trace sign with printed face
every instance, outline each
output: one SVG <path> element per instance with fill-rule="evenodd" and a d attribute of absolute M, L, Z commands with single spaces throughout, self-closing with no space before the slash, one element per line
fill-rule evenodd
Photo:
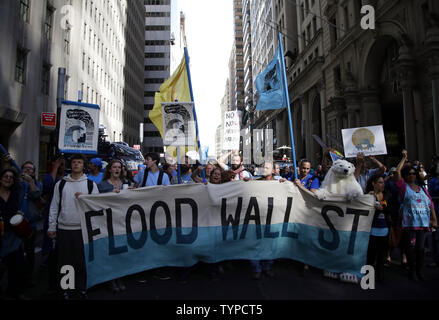
<path fill-rule="evenodd" d="M 45 127 L 49 127 L 52 128 L 56 127 L 56 113 L 43 112 L 41 115 L 41 126 Z"/>
<path fill-rule="evenodd" d="M 62 101 L 60 120 L 59 145 L 58 146 L 61 153 L 74 153 L 97 154 L 99 129 L 99 117 L 100 109 L 98 105 L 69 101 Z"/>
<path fill-rule="evenodd" d="M 365 156 L 378 155 L 383 155 L 387 154 L 386 144 L 383 127 L 382 125 L 378 126 L 374 126 L 358 128 L 348 129 L 343 129 L 342 132 L 345 155 L 346 158 L 351 158 L 356 157 L 358 153 L 364 153 Z"/>
<path fill-rule="evenodd" d="M 194 106 L 192 102 L 177 102 L 173 103 L 162 103 L 163 133 L 163 144 L 169 146 L 196 146 L 196 134 L 194 116 L 193 110 Z"/>
<path fill-rule="evenodd" d="M 240 115 L 238 111 L 232 111 L 228 112 L 225 112 L 224 131 L 223 150 L 238 150 L 240 142 Z"/>

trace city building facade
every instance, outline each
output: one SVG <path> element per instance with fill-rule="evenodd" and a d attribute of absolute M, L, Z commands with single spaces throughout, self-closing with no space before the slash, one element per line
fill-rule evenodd
<path fill-rule="evenodd" d="M 297 38 L 297 47 L 286 45 L 285 50 L 290 101 L 297 159 L 308 157 L 316 165 L 321 159 L 322 149 L 312 136 L 317 135 L 329 146 L 342 150 L 342 129 L 383 124 L 389 154 L 385 157 L 387 166 L 395 165 L 400 158 L 402 149 L 407 148 L 410 159 L 418 159 L 428 164 L 432 155 L 439 153 L 439 89 L 438 84 L 439 2 L 429 0 L 415 1 L 341 0 L 313 0 L 287 1 L 282 4 L 295 3 L 294 7 L 286 10 L 296 10 L 294 15 L 286 14 L 284 22 L 286 39 Z M 262 119 L 259 112 L 254 112 L 253 128 L 269 127 L 276 124 L 274 144 L 290 144 L 288 124 L 285 120 L 285 111 L 275 111 L 263 111 Z M 270 47 L 259 39 L 263 23 L 256 23 L 254 29 L 252 24 L 253 73 L 255 78 L 263 69 L 270 57 Z M 375 29 L 363 29 L 361 25 L 362 17 L 361 8 L 366 5 L 373 6 L 375 15 Z M 258 1 L 252 1 L 251 20 L 265 21 L 263 11 L 257 10 Z M 274 124 L 271 116 L 279 112 Z M 282 25 L 281 18 L 274 16 L 278 24 Z M 256 105 L 258 95 L 256 89 L 254 100 Z M 264 10 L 270 7 L 264 0 Z"/>
<path fill-rule="evenodd" d="M 0 104 L 1 142 L 19 163 L 28 160 L 33 160 L 42 172 L 46 171 L 48 161 L 55 155 L 57 147 L 54 143 L 54 128 L 49 129 L 41 126 L 41 112 L 57 113 L 57 94 L 58 68 L 66 68 L 66 78 L 64 99 L 77 101 L 81 96 L 81 101 L 100 105 L 100 124 L 106 128 L 106 132 L 110 141 L 125 141 L 131 145 L 139 143 L 138 125 L 142 120 L 142 98 L 138 93 L 142 83 L 142 77 L 137 70 L 142 64 L 143 53 L 142 46 L 144 16 L 141 3 L 134 1 L 49 0 L 39 1 L 22 0 L 18 1 L 9 0 L 1 2 L 0 7 L 2 41 L 0 45 L 1 87 L 3 94 Z"/>

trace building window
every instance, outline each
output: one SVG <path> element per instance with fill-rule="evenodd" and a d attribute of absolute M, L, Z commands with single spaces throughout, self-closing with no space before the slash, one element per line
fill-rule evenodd
<path fill-rule="evenodd" d="M 31 0 L 20 0 L 20 16 L 24 22 L 29 22 L 29 1 Z"/>
<path fill-rule="evenodd" d="M 54 10 L 52 7 L 48 6 L 46 8 L 46 15 L 45 20 L 44 31 L 46 39 L 51 40 L 52 27 L 53 19 L 53 14 Z"/>
<path fill-rule="evenodd" d="M 27 52 L 25 49 L 21 48 L 17 48 L 17 54 L 15 72 L 15 80 L 21 84 L 25 84 L 26 82 L 26 68 L 27 56 Z"/>
<path fill-rule="evenodd" d="M 330 30 L 331 46 L 333 47 L 335 46 L 338 39 L 337 34 L 337 22 L 335 14 L 329 21 L 330 23 Z"/>
<path fill-rule="evenodd" d="M 42 69 L 42 93 L 45 95 L 49 95 L 50 85 L 50 72 L 51 66 L 45 63 L 44 62 Z"/>
<path fill-rule="evenodd" d="M 70 53 L 70 30 L 68 29 L 67 28 L 64 32 L 64 51 L 68 56 Z"/>
<path fill-rule="evenodd" d="M 349 13 L 347 4 L 344 8 L 344 12 L 345 26 L 345 30 L 348 30 L 350 26 L 349 17 Z"/>

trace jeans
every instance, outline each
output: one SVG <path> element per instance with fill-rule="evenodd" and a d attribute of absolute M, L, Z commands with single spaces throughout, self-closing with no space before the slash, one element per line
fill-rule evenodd
<path fill-rule="evenodd" d="M 370 236 L 368 251 L 367 256 L 367 264 L 375 267 L 376 271 L 377 278 L 380 279 L 382 278 L 384 262 L 387 254 L 388 242 L 388 236 Z"/>

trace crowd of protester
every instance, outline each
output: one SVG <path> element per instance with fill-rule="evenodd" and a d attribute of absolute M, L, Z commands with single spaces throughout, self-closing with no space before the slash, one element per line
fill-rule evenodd
<path fill-rule="evenodd" d="M 0 283 L 7 272 L 7 288 L 0 288 L 0 294 L 15 299 L 28 299 L 24 294 L 26 289 L 35 285 L 35 254 L 39 248 L 42 258 L 42 267 L 48 268 L 48 292 L 60 292 L 64 300 L 74 297 L 87 298 L 85 261 L 79 214 L 74 204 L 75 198 L 82 194 L 117 192 L 126 189 L 160 185 L 204 183 L 222 184 L 240 180 L 276 180 L 282 183 L 289 181 L 302 189 L 314 192 L 319 189 L 331 165 L 328 157 L 329 149 L 324 152 L 322 163 L 314 164 L 304 158 L 298 164 L 296 173 L 292 164 L 265 161 L 259 170 L 254 166 L 244 166 L 242 156 L 230 153 L 218 159 L 213 159 L 202 165 L 186 156 L 181 159 L 179 169 L 176 160 L 169 157 L 162 159 L 155 153 L 145 154 L 145 162 L 134 177 L 123 160 L 114 160 L 107 164 L 100 158 L 94 158 L 89 161 L 82 155 L 73 155 L 67 164 L 64 158 L 57 159 L 51 164 L 47 174 L 39 182 L 35 166 L 31 160 L 22 164 L 20 172 L 10 165 L 12 159 L 11 155 L 2 156 L 0 170 L 0 262 L 2 266 L 0 274 Z M 377 280 L 385 283 L 386 269 L 392 262 L 393 252 L 399 250 L 399 265 L 406 270 L 409 278 L 414 281 L 424 281 L 424 260 L 426 253 L 425 243 L 429 242 L 428 249 L 434 260 L 430 267 L 439 267 L 439 234 L 436 216 L 439 205 L 439 157 L 434 157 L 427 167 L 419 161 L 409 161 L 407 153 L 404 149 L 400 163 L 389 169 L 373 156 L 367 157 L 360 153 L 353 161 L 356 167 L 355 176 L 365 193 L 375 196 L 375 214 L 373 219 L 367 255 L 367 264 L 375 266 Z M 254 280 L 259 280 L 263 274 L 274 278 L 274 260 L 253 260 L 248 263 Z M 61 265 L 74 265 L 76 291 L 59 291 L 60 269 Z M 227 269 L 233 267 L 229 261 L 209 265 L 209 276 L 215 279 Z M 15 226 L 11 224 L 11 218 L 20 220 L 22 216 L 29 225 L 24 234 L 18 234 Z M 126 290 L 124 279 L 116 279 L 108 283 L 109 289 L 115 293 Z M 185 282 L 189 278 L 192 268 L 177 268 L 178 279 Z M 171 279 L 169 268 L 155 269 L 155 275 L 162 280 Z M 334 278 L 342 276 L 324 270 L 324 276 Z M 309 267 L 300 262 L 300 272 L 304 273 Z M 226 164 L 229 157 L 231 165 Z"/>

